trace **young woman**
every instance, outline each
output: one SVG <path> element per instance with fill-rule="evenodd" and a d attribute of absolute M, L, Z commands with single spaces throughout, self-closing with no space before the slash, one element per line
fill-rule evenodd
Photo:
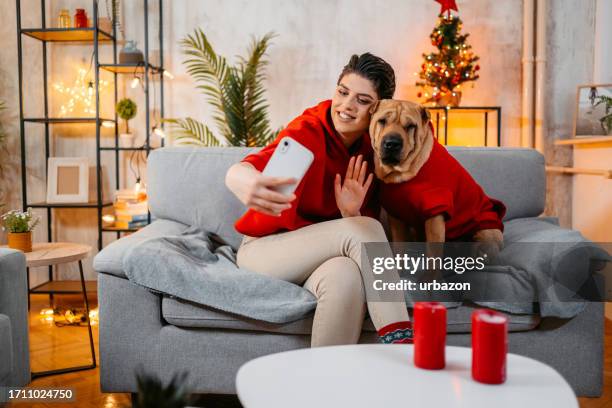
<path fill-rule="evenodd" d="M 356 343 L 360 337 L 366 304 L 363 278 L 370 279 L 360 271 L 362 242 L 387 242 L 383 227 L 377 219 L 379 210 L 372 173 L 368 174 L 368 163 L 373 163 L 373 153 L 368 132 L 370 118 L 378 100 L 392 98 L 395 88 L 395 76 L 392 67 L 379 57 L 368 53 L 353 56 L 340 74 L 333 98 L 308 109 L 282 130 L 274 142 L 232 166 L 226 174 L 226 185 L 249 209 L 236 223 L 236 229 L 245 236 L 237 254 L 238 265 L 248 270 L 302 285 L 314 294 L 318 300 L 312 329 L 311 346 L 318 346 Z M 293 195 L 284 195 L 275 191 L 274 187 L 296 183 L 293 179 L 267 177 L 261 174 L 281 138 L 290 136 L 313 152 L 314 161 Z M 393 301 L 367 301 L 367 308 L 382 342 L 412 342 L 412 332 L 405 302 L 402 297 Z"/>

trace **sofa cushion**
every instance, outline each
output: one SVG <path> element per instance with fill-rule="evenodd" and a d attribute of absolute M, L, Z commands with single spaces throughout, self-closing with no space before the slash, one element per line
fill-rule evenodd
<path fill-rule="evenodd" d="M 174 298 L 166 297 L 162 301 L 162 317 L 170 324 L 180 327 L 195 328 L 228 329 L 251 331 L 257 331 L 288 334 L 310 334 L 312 325 L 312 315 L 305 319 L 285 324 L 275 324 L 244 318 Z M 448 308 L 447 325 L 449 333 L 469 333 L 471 329 L 471 314 L 475 307 L 465 305 L 458 308 Z M 526 331 L 534 329 L 540 323 L 539 315 L 522 315 L 506 314 L 509 318 L 509 331 Z M 364 323 L 363 331 L 375 331 L 369 316 Z"/>
<path fill-rule="evenodd" d="M 532 217 L 540 215 L 544 211 L 546 174 L 544 164 L 544 158 L 537 150 L 522 148 L 500 148 L 468 147 L 448 146 L 448 152 L 461 163 L 475 180 L 479 183 L 488 195 L 502 201 L 506 206 L 507 210 L 504 220 L 506 221 L 523 217 Z"/>
<path fill-rule="evenodd" d="M 192 226 L 198 226 L 205 230 L 213 232 L 226 240 L 234 249 L 238 248 L 242 237 L 234 228 L 234 223 L 247 208 L 229 191 L 224 182 L 227 170 L 255 148 L 223 147 L 191 148 L 187 147 L 166 147 L 152 152 L 147 160 L 148 193 L 151 212 L 155 217 L 168 219 Z"/>
<path fill-rule="evenodd" d="M 7 385 L 13 364 L 13 358 L 12 354 L 13 350 L 12 341 L 12 334 L 10 320 L 6 315 L 0 313 L 0 385 Z"/>
<path fill-rule="evenodd" d="M 180 235 L 188 226 L 171 220 L 160 219 L 153 222 L 149 225 L 130 235 L 115 241 L 107 246 L 94 257 L 93 267 L 97 272 L 111 274 L 123 278 L 127 278 L 123 268 L 123 259 L 128 250 L 129 250 L 138 243 L 150 238 L 172 235 Z"/>

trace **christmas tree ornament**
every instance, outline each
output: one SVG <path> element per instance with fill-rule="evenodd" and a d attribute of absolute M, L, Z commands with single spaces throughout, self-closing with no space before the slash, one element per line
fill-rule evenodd
<path fill-rule="evenodd" d="M 444 12 L 448 12 L 448 16 L 450 16 L 450 10 L 458 11 L 457 5 L 455 0 L 434 0 L 437 2 L 441 4 L 441 8 L 440 15 L 444 14 Z"/>

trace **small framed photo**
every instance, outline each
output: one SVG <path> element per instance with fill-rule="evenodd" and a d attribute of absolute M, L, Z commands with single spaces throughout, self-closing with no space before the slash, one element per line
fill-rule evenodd
<path fill-rule="evenodd" d="M 574 121 L 574 133 L 575 137 L 601 136 L 612 136 L 612 84 L 594 85 L 582 85 L 578 87 L 577 95 L 576 110 Z"/>
<path fill-rule="evenodd" d="M 48 161 L 47 184 L 47 203 L 87 203 L 89 198 L 89 166 L 88 159 L 84 157 L 51 157 Z"/>

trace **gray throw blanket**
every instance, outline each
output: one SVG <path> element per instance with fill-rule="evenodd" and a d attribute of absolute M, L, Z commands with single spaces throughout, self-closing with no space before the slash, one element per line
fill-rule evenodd
<path fill-rule="evenodd" d="M 505 299 L 533 299 L 533 302 L 520 301 L 496 302 L 475 302 L 480 305 L 512 313 L 527 314 L 539 314 L 543 317 L 553 316 L 563 318 L 571 318 L 580 313 L 586 306 L 586 301 L 569 301 L 574 291 L 588 281 L 594 273 L 610 266 L 611 258 L 605 248 L 584 238 L 580 232 L 559 227 L 556 219 L 543 217 L 515 219 L 505 224 L 504 239 L 506 243 L 498 261 L 502 266 L 495 266 L 485 269 L 490 288 L 495 288 Z"/>
<path fill-rule="evenodd" d="M 232 248 L 215 235 L 192 227 L 179 236 L 169 236 L 149 239 L 133 247 L 124 257 L 124 269 L 129 280 L 146 288 L 223 311 L 258 320 L 274 323 L 285 323 L 301 319 L 316 307 L 316 299 L 309 291 L 295 284 L 240 269 L 236 265 L 235 255 Z"/>
<path fill-rule="evenodd" d="M 152 238 L 134 246 L 125 256 L 123 267 L 130 281 L 152 290 L 219 310 L 253 319 L 280 324 L 302 319 L 316 308 L 316 299 L 309 291 L 297 285 L 244 270 L 236 266 L 235 252 L 218 236 L 191 226 L 182 235 Z M 610 259 L 608 254 L 596 245 L 587 240 L 578 232 L 561 228 L 548 220 L 541 218 L 516 219 L 506 224 L 505 238 L 506 246 L 500 254 L 506 266 L 494 266 L 488 269 L 485 275 L 489 286 L 502 293 L 509 302 L 475 302 L 481 305 L 512 313 L 531 314 L 569 318 L 581 312 L 585 306 L 585 302 L 569 302 L 563 300 L 564 286 L 558 283 L 563 280 L 554 274 L 570 270 L 573 279 L 581 281 L 588 278 L 594 271 L 588 266 L 591 258 Z M 457 307 L 462 303 L 448 302 L 446 307 Z M 518 302 L 511 299 L 533 299 L 534 302 Z M 560 244 L 534 245 L 524 244 L 534 242 Z"/>

